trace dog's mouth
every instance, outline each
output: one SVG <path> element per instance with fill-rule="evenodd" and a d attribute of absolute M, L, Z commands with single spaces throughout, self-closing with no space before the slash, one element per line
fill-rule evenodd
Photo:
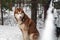
<path fill-rule="evenodd" d="M 24 19 L 22 18 L 24 17 L 19 17 L 20 20 Z"/>
<path fill-rule="evenodd" d="M 24 21 L 23 17 L 21 17 L 17 20 L 19 24 L 22 24 Z"/>

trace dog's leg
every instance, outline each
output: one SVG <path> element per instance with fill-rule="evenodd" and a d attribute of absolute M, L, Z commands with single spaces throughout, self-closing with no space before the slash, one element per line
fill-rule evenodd
<path fill-rule="evenodd" d="M 24 26 L 22 30 L 23 35 L 23 39 L 25 40 L 29 40 L 28 29 L 29 28 Z"/>
<path fill-rule="evenodd" d="M 28 31 L 25 31 L 24 29 L 23 34 L 23 40 L 29 40 Z"/>
<path fill-rule="evenodd" d="M 30 35 L 30 40 L 38 40 L 38 33 L 37 35 L 33 33 L 31 34 Z"/>
<path fill-rule="evenodd" d="M 28 29 L 29 28 L 24 25 L 26 24 L 21 24 L 23 25 L 19 25 L 20 30 L 21 29 L 23 36 L 23 40 L 29 40 Z"/>

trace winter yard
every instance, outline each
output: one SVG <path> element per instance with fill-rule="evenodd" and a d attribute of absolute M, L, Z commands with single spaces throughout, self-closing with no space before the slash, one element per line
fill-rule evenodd
<path fill-rule="evenodd" d="M 22 33 L 21 33 L 21 30 L 19 30 L 18 25 L 16 22 L 15 18 L 14 18 L 14 7 L 12 9 L 13 9 L 13 11 L 10 11 L 10 12 L 8 10 L 6 11 L 7 12 L 7 14 L 4 14 L 4 26 L 0 25 L 0 40 L 24 40 L 22 39 Z M 46 30 L 45 31 L 43 30 L 43 27 L 44 27 L 43 17 L 41 19 L 38 17 L 41 12 L 38 12 L 38 15 L 37 15 L 37 28 L 40 33 L 42 35 L 42 31 L 44 31 L 44 33 L 46 33 L 46 35 L 44 34 L 45 36 L 44 37 L 42 36 L 44 39 L 41 40 L 45 40 L 46 37 L 46 40 L 54 40 L 56 37 L 54 36 L 54 34 L 52 35 L 52 33 L 54 33 L 55 29 L 54 29 L 55 28 L 52 20 L 53 20 L 53 15 L 51 13 L 50 14 L 48 14 L 49 16 L 48 16 L 47 18 L 48 19 L 47 22 L 49 22 L 47 23 L 46 26 L 49 26 L 48 28 L 47 27 L 45 28 Z M 31 9 L 28 6 L 26 11 L 26 7 L 23 8 L 26 14 L 27 13 L 28 16 L 31 18 Z M 52 25 L 48 25 L 48 23 L 51 24 L 52 23 Z M 52 19 L 51 21 L 50 19 Z M 50 30 L 49 28 L 51 28 Z M 52 29 L 54 30 L 52 31 Z M 50 33 L 50 35 L 48 33 Z M 50 17 L 48 18 L 48 17 Z M 51 18 L 49 19 L 49 18 Z M 50 26 L 52 26 L 50 27 Z M 46 35 L 48 35 L 46 36 Z M 47 38 L 49 38 L 47 39 Z M 42 16 L 43 16 L 43 15 Z M 51 16 L 51 17 L 50 16 Z M 52 27 L 53 26 L 53 27 Z M 47 28 L 47 29 L 46 28 Z M 48 30 L 48 31 L 47 31 Z M 40 37 L 41 38 L 41 37 Z M 40 39 L 39 40 L 40 40 Z"/>

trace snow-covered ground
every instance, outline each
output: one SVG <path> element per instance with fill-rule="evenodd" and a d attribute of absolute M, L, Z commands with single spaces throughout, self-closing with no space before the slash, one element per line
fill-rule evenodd
<path fill-rule="evenodd" d="M 20 29 L 16 26 L 15 27 L 11 26 L 4 26 L 0 25 L 0 40 L 22 40 L 22 34 Z"/>

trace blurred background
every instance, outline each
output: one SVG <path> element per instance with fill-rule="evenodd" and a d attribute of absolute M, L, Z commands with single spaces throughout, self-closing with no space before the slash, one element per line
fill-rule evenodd
<path fill-rule="evenodd" d="M 44 24 L 44 6 L 46 2 L 47 4 L 48 0 L 47 1 L 41 0 L 0 0 L 0 25 L 5 25 L 16 26 L 16 24 L 17 26 L 16 21 L 14 17 L 14 12 L 15 8 L 19 7 L 23 9 L 26 14 L 35 21 L 37 27 L 38 25 L 39 27 L 39 28 L 43 26 Z"/>
<path fill-rule="evenodd" d="M 16 26 L 16 24 L 17 26 L 16 21 L 14 17 L 14 12 L 15 8 L 19 7 L 23 9 L 26 14 L 35 21 L 37 27 L 38 26 L 40 28 L 42 28 L 44 25 L 44 21 L 46 18 L 46 14 L 47 16 L 46 12 L 48 8 L 49 4 L 49 2 L 52 0 L 0 0 L 0 25 L 5 25 Z M 60 27 L 60 19 L 59 21 L 60 17 L 60 1 L 58 0 L 53 0 L 54 8 L 55 8 L 54 13 L 55 11 L 54 15 L 56 20 L 55 21 L 56 26 Z"/>
<path fill-rule="evenodd" d="M 35 26 L 37 26 L 38 30 L 42 31 L 43 27 L 44 29 L 44 24 L 46 17 L 47 13 L 46 13 L 48 9 L 49 5 L 49 2 L 52 0 L 0 0 L 0 25 L 14 26 L 17 26 L 17 23 L 14 17 L 14 12 L 15 8 L 19 7 L 23 9 L 26 14 L 32 19 L 33 19 L 36 24 Z M 56 27 L 60 27 L 60 0 L 53 0 L 54 10 L 55 25 Z"/>

